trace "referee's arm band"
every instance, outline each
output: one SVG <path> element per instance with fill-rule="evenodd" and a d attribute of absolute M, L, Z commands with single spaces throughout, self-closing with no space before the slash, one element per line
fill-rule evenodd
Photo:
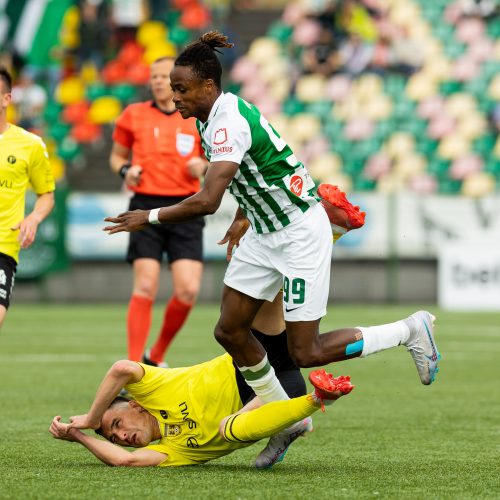
<path fill-rule="evenodd" d="M 161 209 L 162 208 L 158 208 L 150 210 L 148 217 L 148 220 L 150 224 L 161 224 L 158 217 L 159 217 L 159 212 Z"/>

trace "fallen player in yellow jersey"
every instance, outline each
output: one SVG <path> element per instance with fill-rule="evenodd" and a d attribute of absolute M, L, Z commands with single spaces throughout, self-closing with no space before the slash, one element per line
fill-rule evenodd
<path fill-rule="evenodd" d="M 185 368 L 158 368 L 126 360 L 116 362 L 104 377 L 88 414 L 70 417 L 70 423 L 62 423 L 60 415 L 54 418 L 49 430 L 55 438 L 80 443 L 105 464 L 116 466 L 177 466 L 197 464 L 218 458 L 245 447 L 261 439 L 279 434 L 296 424 L 295 434 L 288 433 L 282 448 L 275 448 L 276 457 L 269 465 L 282 459 L 290 442 L 305 431 L 305 419 L 320 408 L 352 390 L 348 377 L 333 379 L 322 370 L 312 372 L 310 378 L 316 391 L 306 396 L 305 384 L 299 370 L 288 355 L 286 347 L 286 334 L 264 335 L 253 329 L 267 350 L 278 377 L 292 399 L 270 403 L 263 405 L 242 379 L 230 356 L 226 354 L 205 363 Z M 282 324 L 281 299 L 279 295 L 274 303 L 265 303 L 253 326 L 272 334 L 281 332 Z M 81 429 L 94 429 L 108 441 L 84 433 Z M 115 397 L 124 386 L 133 399 Z M 131 452 L 121 447 L 138 448 Z"/>

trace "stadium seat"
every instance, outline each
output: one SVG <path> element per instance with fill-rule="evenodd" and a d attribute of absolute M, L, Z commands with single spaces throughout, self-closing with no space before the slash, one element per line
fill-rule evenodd
<path fill-rule="evenodd" d="M 91 104 L 88 114 L 88 117 L 91 123 L 100 125 L 113 122 L 117 118 L 121 111 L 121 103 L 116 97 L 110 96 L 104 96 L 97 99 Z"/>
<path fill-rule="evenodd" d="M 177 50 L 176 46 L 172 41 L 166 40 L 161 40 L 147 47 L 143 55 L 142 59 L 145 64 L 149 66 L 155 61 L 163 57 L 175 57 L 177 54 Z"/>
<path fill-rule="evenodd" d="M 67 136 L 71 129 L 71 125 L 60 121 L 55 121 L 49 128 L 49 133 L 50 137 L 54 139 L 58 144 Z"/>
<path fill-rule="evenodd" d="M 127 104 L 135 100 L 136 96 L 136 87 L 132 85 L 125 83 L 120 84 L 109 87 L 109 95 L 115 97 L 121 101 L 122 103 Z"/>
<path fill-rule="evenodd" d="M 56 89 L 55 96 L 57 101 L 61 104 L 65 105 L 74 104 L 81 101 L 85 94 L 85 86 L 83 82 L 80 78 L 74 77 L 68 77 L 59 83 Z"/>
<path fill-rule="evenodd" d="M 71 137 L 78 143 L 92 143 L 101 137 L 101 128 L 99 125 L 87 122 L 82 122 L 75 124 L 71 131 Z"/>
<path fill-rule="evenodd" d="M 86 96 L 87 100 L 91 102 L 105 95 L 107 95 L 108 91 L 108 88 L 103 84 L 99 82 L 96 83 L 91 85 L 87 85 L 86 92 Z"/>
<path fill-rule="evenodd" d="M 54 180 L 57 183 L 61 181 L 65 176 L 65 163 L 62 158 L 58 157 L 59 156 L 52 155 L 49 160 L 52 171 L 53 172 Z"/>
<path fill-rule="evenodd" d="M 62 140 L 57 149 L 57 155 L 65 161 L 71 161 L 80 155 L 81 151 L 80 147 L 76 141 L 72 137 L 68 136 Z"/>
<path fill-rule="evenodd" d="M 62 113 L 62 117 L 65 122 L 73 124 L 74 123 L 85 120 L 89 111 L 90 105 L 87 101 L 84 100 L 77 103 L 71 104 L 65 107 Z"/>
<path fill-rule="evenodd" d="M 136 39 L 139 45 L 145 48 L 149 47 L 159 42 L 166 40 L 168 32 L 167 28 L 163 22 L 159 21 L 147 21 L 142 23 L 138 30 L 136 35 Z"/>
<path fill-rule="evenodd" d="M 104 67 L 101 72 L 102 78 L 105 84 L 109 85 L 115 84 L 126 81 L 126 76 L 127 66 L 122 62 L 118 60 L 114 60 L 107 63 Z"/>
<path fill-rule="evenodd" d="M 468 177 L 464 180 L 461 188 L 461 192 L 464 196 L 476 198 L 480 198 L 492 194 L 495 190 L 496 181 L 494 176 L 486 172 L 476 172 Z"/>

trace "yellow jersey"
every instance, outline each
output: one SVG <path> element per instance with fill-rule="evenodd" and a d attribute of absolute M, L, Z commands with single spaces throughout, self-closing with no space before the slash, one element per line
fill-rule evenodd
<path fill-rule="evenodd" d="M 18 262 L 20 246 L 18 239 L 18 231 L 10 230 L 24 219 L 25 201 L 25 193 L 29 183 L 37 194 L 42 194 L 54 191 L 55 185 L 52 171 L 49 161 L 47 150 L 43 141 L 40 137 L 27 131 L 20 127 L 10 124 L 7 129 L 0 137 L 0 252 L 12 257 Z"/>
<path fill-rule="evenodd" d="M 252 443 L 231 443 L 224 440 L 219 434 L 219 424 L 223 418 L 237 411 L 243 407 L 238 391 L 232 358 L 226 354 L 207 362 L 190 367 L 169 369 L 153 367 L 139 363 L 145 370 L 145 376 L 137 383 L 128 384 L 126 388 L 134 399 L 151 414 L 155 417 L 159 424 L 162 437 L 157 444 L 150 444 L 147 448 L 166 454 L 167 458 L 159 466 L 175 466 L 199 464 L 225 455 Z"/>

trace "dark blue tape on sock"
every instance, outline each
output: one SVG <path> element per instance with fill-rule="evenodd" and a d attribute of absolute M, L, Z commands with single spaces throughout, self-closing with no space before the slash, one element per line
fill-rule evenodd
<path fill-rule="evenodd" d="M 346 348 L 345 353 L 347 356 L 362 352 L 364 344 L 364 340 L 359 340 L 359 341 L 347 345 Z"/>

